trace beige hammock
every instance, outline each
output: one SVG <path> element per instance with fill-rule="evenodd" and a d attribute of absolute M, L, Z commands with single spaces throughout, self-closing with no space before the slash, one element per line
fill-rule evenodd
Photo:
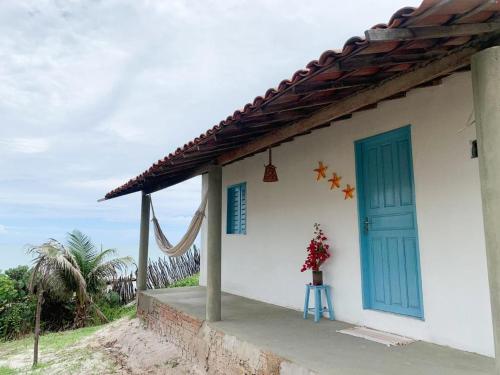
<path fill-rule="evenodd" d="M 151 200 L 151 207 L 153 216 L 152 221 L 155 234 L 155 239 L 158 246 L 162 252 L 171 257 L 176 257 L 181 256 L 187 252 L 192 246 L 200 230 L 205 214 L 204 214 L 207 203 L 207 193 L 205 193 L 199 206 L 192 219 L 187 231 L 177 245 L 173 246 L 165 236 L 162 231 L 159 223 L 155 215 L 153 205 Z"/>

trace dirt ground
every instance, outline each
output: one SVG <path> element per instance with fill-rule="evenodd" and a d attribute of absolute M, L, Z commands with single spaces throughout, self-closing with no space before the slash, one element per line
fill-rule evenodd
<path fill-rule="evenodd" d="M 32 357 L 32 340 L 25 340 L 26 344 L 19 345 L 7 348 L 0 348 L 0 374 L 80 374 L 84 375 L 95 374 L 153 374 L 157 375 L 170 374 L 181 375 L 188 374 L 199 375 L 207 373 L 196 364 L 187 361 L 182 358 L 178 349 L 156 333 L 145 329 L 139 319 L 122 318 L 70 344 L 56 347 L 41 347 L 40 354 L 40 365 L 35 369 L 31 369 Z"/>
<path fill-rule="evenodd" d="M 179 350 L 172 344 L 165 341 L 165 339 L 152 331 L 144 329 L 141 322 L 137 319 L 123 320 L 111 324 L 88 338 L 87 346 L 95 350 L 105 352 L 115 363 L 118 370 L 125 374 L 205 374 L 197 365 L 186 361 L 181 358 Z"/>

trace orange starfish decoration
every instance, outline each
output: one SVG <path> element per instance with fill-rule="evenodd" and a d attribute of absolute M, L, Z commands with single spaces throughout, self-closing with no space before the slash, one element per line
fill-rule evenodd
<path fill-rule="evenodd" d="M 342 177 L 339 176 L 334 172 L 331 179 L 327 180 L 332 183 L 331 184 L 330 189 L 339 188 L 340 188 L 340 182 L 342 178 Z"/>
<path fill-rule="evenodd" d="M 328 167 L 323 165 L 323 161 L 319 161 L 319 165 L 318 168 L 314 169 L 315 172 L 317 172 L 316 181 L 318 181 L 323 178 L 326 178 L 326 171 Z"/>
<path fill-rule="evenodd" d="M 350 186 L 350 184 L 347 184 L 346 188 L 341 191 L 343 191 L 345 195 L 344 199 L 348 199 L 348 198 L 352 199 L 354 196 L 354 192 L 355 188 Z"/>

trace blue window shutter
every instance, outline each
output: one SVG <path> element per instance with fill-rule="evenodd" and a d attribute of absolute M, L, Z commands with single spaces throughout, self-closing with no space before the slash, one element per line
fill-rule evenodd
<path fill-rule="evenodd" d="M 232 190 L 234 191 L 233 196 L 234 201 L 233 210 L 233 233 L 235 234 L 239 234 L 241 229 L 240 222 L 240 213 L 241 197 L 240 190 L 239 186 L 237 186 Z"/>
<path fill-rule="evenodd" d="M 230 186 L 227 191 L 227 234 L 246 234 L 246 183 L 241 183 L 241 184 Z"/>
<path fill-rule="evenodd" d="M 233 232 L 233 214 L 231 208 L 234 205 L 233 192 L 232 188 L 228 188 L 227 193 L 227 229 L 226 233 L 228 234 L 232 234 Z"/>
<path fill-rule="evenodd" d="M 240 195 L 240 202 L 241 200 L 240 209 L 240 233 L 242 234 L 246 234 L 246 214 L 247 210 L 246 197 L 246 183 L 242 183 L 244 184 L 241 184 Z"/>

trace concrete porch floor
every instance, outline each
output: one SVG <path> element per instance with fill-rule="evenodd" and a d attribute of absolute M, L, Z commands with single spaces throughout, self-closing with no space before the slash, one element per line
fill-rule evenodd
<path fill-rule="evenodd" d="M 301 312 L 229 294 L 223 292 L 222 303 L 222 321 L 208 324 L 216 329 L 279 355 L 297 364 L 321 374 L 362 375 L 390 375 L 394 374 L 417 375 L 427 374 L 446 375 L 461 375 L 494 374 L 494 359 L 425 342 L 417 342 L 401 347 L 391 347 L 335 332 L 353 325 L 338 321 L 331 321 L 324 319 L 317 323 L 311 318 L 304 320 Z M 197 319 L 205 320 L 205 300 L 206 296 L 204 287 L 190 287 L 168 289 L 150 290 L 144 293 L 162 304 L 166 304 Z"/>

